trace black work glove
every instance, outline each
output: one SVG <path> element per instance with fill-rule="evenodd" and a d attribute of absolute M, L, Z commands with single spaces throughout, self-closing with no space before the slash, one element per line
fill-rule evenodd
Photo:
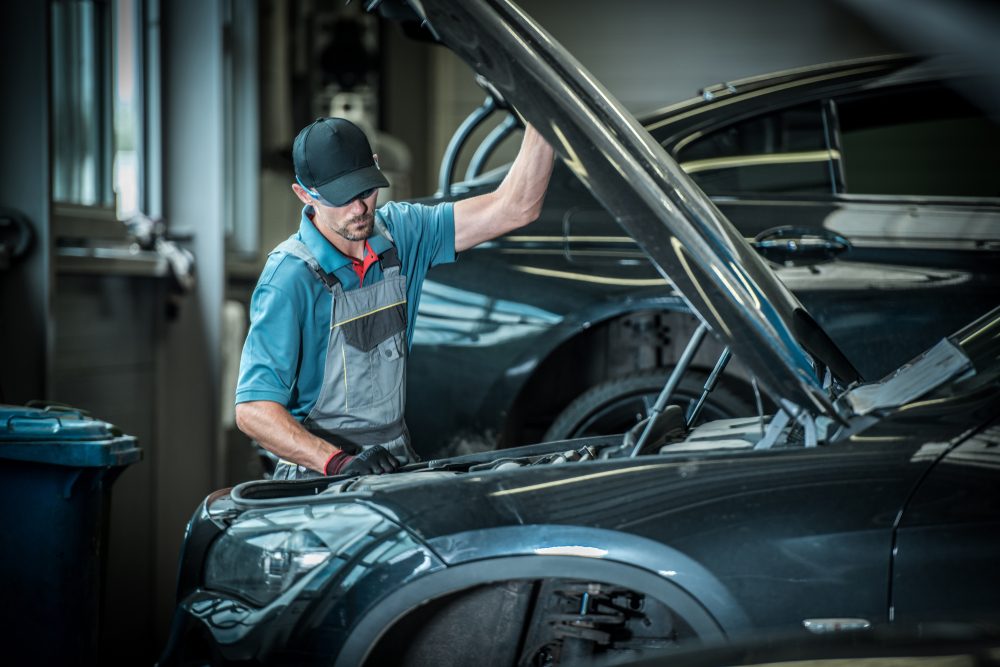
<path fill-rule="evenodd" d="M 388 473 L 396 471 L 400 465 L 399 461 L 388 452 L 384 447 L 376 445 L 361 452 L 340 469 L 340 474 L 353 475 L 378 474 Z"/>

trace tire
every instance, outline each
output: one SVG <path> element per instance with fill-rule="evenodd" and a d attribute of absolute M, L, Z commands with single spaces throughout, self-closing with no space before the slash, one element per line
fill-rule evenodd
<path fill-rule="evenodd" d="M 647 415 L 665 384 L 670 370 L 659 369 L 625 376 L 605 381 L 587 390 L 570 403 L 556 418 L 546 432 L 544 441 L 622 433 Z M 757 414 L 753 402 L 735 392 L 723 379 L 709 395 L 703 407 L 699 422 L 752 415 Z M 701 394 L 708 373 L 690 368 L 682 378 L 670 402 L 680 405 L 686 413 Z"/>

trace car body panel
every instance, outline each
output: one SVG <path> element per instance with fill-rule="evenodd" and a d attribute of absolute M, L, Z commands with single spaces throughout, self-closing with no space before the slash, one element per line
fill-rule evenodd
<path fill-rule="evenodd" d="M 903 503 L 932 461 L 909 462 L 915 449 L 893 443 L 887 446 L 849 445 L 823 450 L 702 457 L 644 458 L 633 463 L 598 463 L 459 478 L 445 484 L 399 490 L 399 498 L 390 490 L 378 500 L 449 563 L 502 556 L 531 554 L 539 544 L 559 544 L 564 532 L 579 539 L 568 544 L 609 552 L 604 557 L 661 572 L 673 572 L 671 580 L 701 600 L 716 600 L 722 597 L 700 572 L 686 565 L 691 561 L 712 572 L 723 592 L 741 602 L 754 628 L 796 625 L 809 616 L 832 617 L 859 616 L 877 621 L 886 621 L 892 526 Z M 573 531 L 546 530 L 544 541 L 539 530 L 552 525 L 587 528 Z M 759 574 L 748 563 L 768 564 Z M 459 515 L 449 509 L 458 505 L 466 509 Z M 671 546 L 652 549 L 648 542 Z"/>
<path fill-rule="evenodd" d="M 370 643 L 417 602 L 444 596 L 474 583 L 533 576 L 583 577 L 625 585 L 638 576 L 663 583 L 666 597 L 693 602 L 728 638 L 762 630 L 799 627 L 806 618 L 862 618 L 879 625 L 901 617 L 913 621 L 942 615 L 935 605 L 948 593 L 983 602 L 966 610 L 981 620 L 994 616 L 992 573 L 977 577 L 981 591 L 964 586 L 934 588 L 930 582 L 968 579 L 965 571 L 928 576 L 947 562 L 968 562 L 968 546 L 977 546 L 979 562 L 987 563 L 1000 545 L 989 521 L 995 518 L 998 467 L 981 465 L 984 450 L 996 447 L 995 430 L 986 439 L 973 437 L 975 419 L 988 421 L 1000 408 L 995 369 L 967 391 L 948 386 L 903 407 L 840 444 L 817 448 L 666 453 L 642 458 L 468 473 L 419 481 L 422 473 L 401 473 L 391 478 L 375 478 L 369 491 L 312 497 L 311 502 L 364 502 L 401 528 L 387 531 L 396 546 L 355 560 L 354 570 L 309 581 L 313 595 L 290 594 L 287 600 L 260 611 L 237 599 L 197 589 L 185 595 L 177 613 L 209 631 L 228 660 L 259 658 L 271 664 L 320 664 L 359 636 Z M 936 485 L 936 463 L 951 460 Z"/>
<path fill-rule="evenodd" d="M 908 505 L 898 531 L 893 579 L 893 614 L 897 621 L 978 621 L 996 615 L 998 609 L 996 592 L 1000 587 L 1000 573 L 995 565 L 1000 559 L 1000 497 L 997 484 L 997 472 L 1000 467 L 1000 427 L 995 423 L 948 452 L 931 472 Z M 963 568 L 953 567 L 955 562 L 963 562 Z"/>

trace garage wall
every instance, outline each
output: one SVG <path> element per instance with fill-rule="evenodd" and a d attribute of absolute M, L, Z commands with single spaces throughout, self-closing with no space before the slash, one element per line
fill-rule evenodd
<path fill-rule="evenodd" d="M 589 0 L 574 3 L 574 11 L 566 11 L 565 4 L 536 0 L 523 0 L 520 4 L 542 24 L 633 112 L 647 111 L 694 95 L 701 87 L 721 81 L 818 62 L 881 53 L 890 47 L 834 0 L 627 0 L 614 3 Z"/>

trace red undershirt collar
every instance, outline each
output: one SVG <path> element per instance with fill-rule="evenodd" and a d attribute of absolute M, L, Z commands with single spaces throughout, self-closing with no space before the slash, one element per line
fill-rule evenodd
<path fill-rule="evenodd" d="M 359 280 L 359 286 L 363 285 L 364 276 L 371 265 L 378 261 L 378 257 L 372 249 L 367 240 L 365 242 L 365 255 L 362 261 L 349 256 L 352 268 L 357 275 Z"/>

